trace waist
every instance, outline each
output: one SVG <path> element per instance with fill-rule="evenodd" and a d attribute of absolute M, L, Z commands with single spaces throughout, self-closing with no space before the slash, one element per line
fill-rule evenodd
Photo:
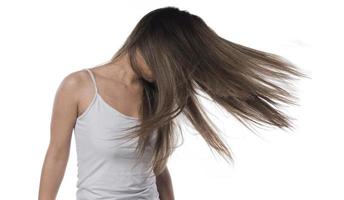
<path fill-rule="evenodd" d="M 155 177 L 139 176 L 130 176 L 126 175 L 124 176 L 118 176 L 118 179 L 109 182 L 108 180 L 95 180 L 92 182 L 86 182 L 77 185 L 77 192 L 76 194 L 77 200 L 89 200 L 100 199 L 119 200 L 124 199 L 126 200 L 131 199 L 135 200 L 138 199 L 155 200 L 159 200 L 159 195 L 156 184 Z"/>

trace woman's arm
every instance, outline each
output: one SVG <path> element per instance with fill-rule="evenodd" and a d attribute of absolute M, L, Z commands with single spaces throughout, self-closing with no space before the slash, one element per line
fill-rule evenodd
<path fill-rule="evenodd" d="M 171 177 L 168 169 L 167 166 L 161 175 L 156 176 L 156 184 L 158 189 L 160 200 L 174 200 L 174 198 L 173 187 Z"/>
<path fill-rule="evenodd" d="M 60 184 L 62 181 L 68 160 L 70 148 L 71 137 L 77 114 L 77 105 L 76 92 L 78 87 L 77 83 L 78 83 L 75 73 L 72 73 L 65 77 L 57 90 L 54 101 L 52 114 L 50 128 L 50 142 L 46 152 L 44 162 L 41 171 L 38 199 L 41 200 L 55 200 Z"/>

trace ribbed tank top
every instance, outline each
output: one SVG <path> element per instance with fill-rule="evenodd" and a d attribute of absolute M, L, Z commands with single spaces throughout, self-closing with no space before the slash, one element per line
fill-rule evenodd
<path fill-rule="evenodd" d="M 94 200 L 98 199 L 115 200 L 159 200 L 159 195 L 156 184 L 156 178 L 154 172 L 149 167 L 149 160 L 152 155 L 152 143 L 156 137 L 152 137 L 151 143 L 147 147 L 142 159 L 138 164 L 134 162 L 138 157 L 135 149 L 137 142 L 137 138 L 130 140 L 126 139 L 119 139 L 115 136 L 120 136 L 127 133 L 121 128 L 126 128 L 140 122 L 138 118 L 126 115 L 115 109 L 109 104 L 99 95 L 95 77 L 92 71 L 88 68 L 84 68 L 89 74 L 94 87 L 95 94 L 91 102 L 83 113 L 77 117 L 74 129 L 77 157 L 77 186 L 76 200 Z"/>

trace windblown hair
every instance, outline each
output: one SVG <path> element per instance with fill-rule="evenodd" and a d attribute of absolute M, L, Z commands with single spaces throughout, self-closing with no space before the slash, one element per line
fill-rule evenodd
<path fill-rule="evenodd" d="M 175 119 L 180 113 L 184 114 L 210 147 L 214 149 L 225 158 L 233 161 L 232 153 L 222 138 L 214 131 L 213 126 L 197 97 L 197 90 L 202 90 L 216 103 L 222 107 L 247 127 L 248 123 L 265 126 L 269 125 L 280 128 L 293 128 L 292 118 L 281 111 L 282 103 L 297 105 L 297 98 L 291 91 L 281 87 L 280 84 L 286 83 L 292 86 L 290 81 L 300 77 L 308 77 L 293 64 L 281 56 L 251 48 L 226 40 L 215 33 L 201 18 L 186 11 L 182 11 L 175 7 L 167 7 L 154 10 L 145 15 L 138 23 L 122 46 L 112 58 L 111 62 L 124 55 L 128 55 L 132 68 L 139 76 L 144 89 L 141 107 L 141 123 L 129 128 L 133 130 L 127 137 L 131 138 L 138 137 L 138 144 L 136 150 L 139 150 L 141 158 L 154 131 L 157 131 L 151 164 L 156 175 L 160 174 L 165 168 L 169 157 L 176 148 L 176 136 L 175 129 L 177 125 Z M 145 80 L 136 59 L 139 53 L 156 78 L 153 82 Z"/>

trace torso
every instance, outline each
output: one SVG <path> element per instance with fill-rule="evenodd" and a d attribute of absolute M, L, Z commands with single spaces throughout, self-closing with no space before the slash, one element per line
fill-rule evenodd
<path fill-rule="evenodd" d="M 138 156 L 136 150 L 138 138 L 130 140 L 119 138 L 129 133 L 125 129 L 139 123 L 138 118 L 138 110 L 134 109 L 134 104 L 138 105 L 140 98 L 139 92 L 135 93 L 135 89 L 126 89 L 105 77 L 103 69 L 99 68 L 89 68 L 91 71 L 85 71 L 87 77 L 85 81 L 85 86 L 81 88 L 80 102 L 83 106 L 74 126 L 74 131 L 77 155 L 77 161 L 78 173 L 76 199 L 81 200 L 104 199 L 142 199 L 159 200 L 159 193 L 156 184 L 156 178 L 154 173 L 151 169 L 151 159 L 153 155 L 153 147 L 156 140 L 157 131 L 152 132 L 152 137 L 145 149 L 142 159 L 136 163 Z M 94 79 L 90 80 L 90 74 L 93 74 L 96 80 L 96 84 L 91 85 Z"/>

